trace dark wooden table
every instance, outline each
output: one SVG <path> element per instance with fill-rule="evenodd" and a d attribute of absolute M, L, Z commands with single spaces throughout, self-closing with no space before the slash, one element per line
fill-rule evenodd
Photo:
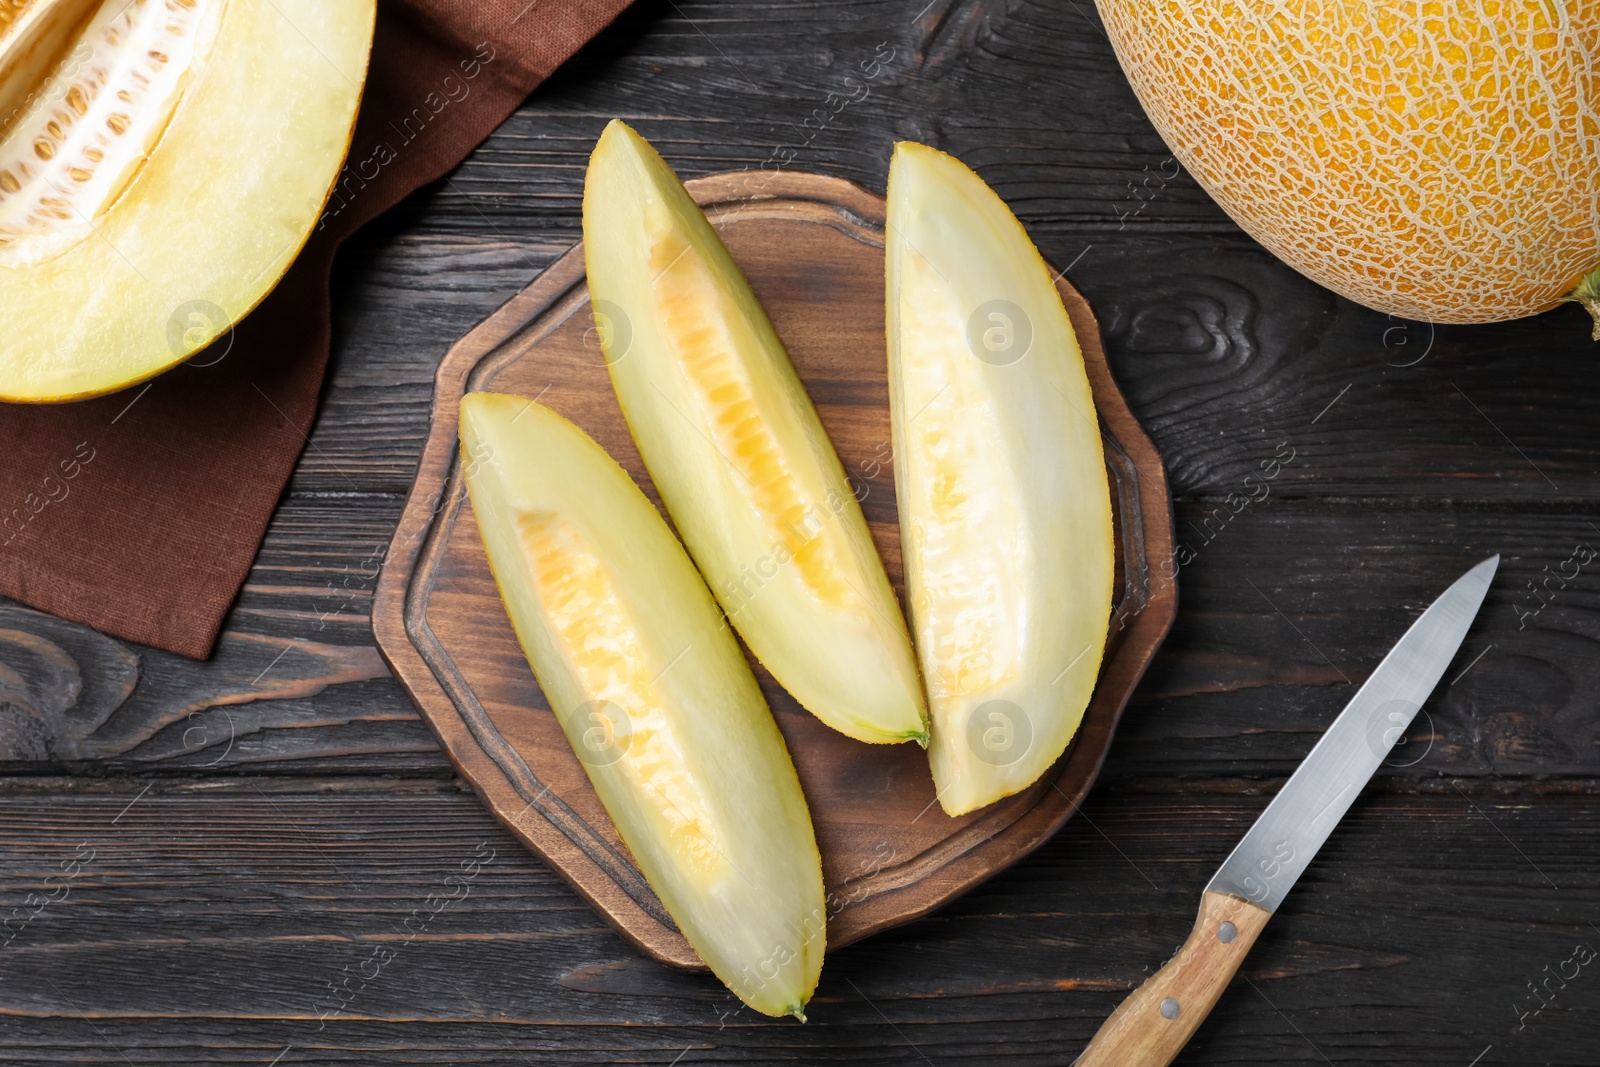
<path fill-rule="evenodd" d="M 1429 599 L 1474 561 L 1501 552 L 1501 574 L 1467 643 L 1402 748 L 1336 831 L 1181 1064 L 1600 1064 L 1600 947 L 1600 557 L 1599 351 L 1575 307 L 1505 326 L 1431 328 L 1363 310 L 1303 280 L 1248 240 L 1172 161 L 1127 88 L 1088 0 L 952 0 L 803 4 L 644 0 L 549 82 L 457 172 L 363 234 L 339 260 L 334 372 L 308 446 L 213 660 L 203 663 L 121 643 L 11 604 L 0 605 L 0 945 L 0 1060 L 50 1063 L 1069 1064 L 1106 1013 L 1187 934 L 1203 883 L 1353 690 Z M 594 138 L 613 115 L 631 121 L 687 176 L 781 159 L 881 189 L 893 140 L 919 139 L 956 153 L 989 180 L 1098 311 L 1119 382 L 1167 458 L 1185 553 L 1178 624 L 1130 707 L 1103 776 L 1083 811 L 1038 853 L 935 916 L 831 955 L 806 1026 L 755 1017 L 712 980 L 643 961 L 499 826 L 453 772 L 373 649 L 367 606 L 427 426 L 432 370 L 449 344 L 578 239 L 582 172 Z M 1263 459 L 1293 457 L 1271 483 L 1245 482 Z"/>

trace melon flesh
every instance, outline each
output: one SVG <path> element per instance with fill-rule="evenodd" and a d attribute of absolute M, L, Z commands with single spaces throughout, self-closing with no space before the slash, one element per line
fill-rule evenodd
<path fill-rule="evenodd" d="M 270 292 L 308 237 L 332 186 L 350 139 L 373 34 L 374 0 L 105 0 L 36 0 L 13 15 L 0 40 L 0 322 L 0 400 L 61 401 L 97 395 L 143 380 L 183 360 L 226 330 Z"/>
<path fill-rule="evenodd" d="M 964 813 L 1026 788 L 1056 761 L 1076 732 L 1096 682 L 1109 621 L 1114 563 L 1109 487 L 1092 395 L 1075 335 L 1047 267 L 1013 214 L 976 174 L 950 156 L 920 144 L 900 143 L 890 164 L 887 235 L 887 318 L 891 412 L 908 606 L 932 715 L 930 761 L 939 801 L 951 816 Z"/>
<path fill-rule="evenodd" d="M 1600 5 L 1593 0 L 1437 0 L 1427 3 L 1386 0 L 1096 0 L 1123 69 L 1155 127 L 1183 165 L 1249 234 L 1306 276 L 1369 308 L 1417 320 L 1469 323 L 1510 319 L 1548 309 L 1600 264 Z"/>
<path fill-rule="evenodd" d="M 698 573 L 654 506 L 592 439 L 553 411 L 520 397 L 475 392 L 462 398 L 460 427 L 463 464 L 474 513 L 504 605 L 539 684 L 625 844 L 686 939 L 717 976 L 748 1005 L 768 1015 L 802 1014 L 821 972 L 826 918 L 820 860 L 807 807 L 788 752 L 749 666 Z"/>
<path fill-rule="evenodd" d="M 619 403 L 654 482 L 691 554 L 731 621 L 757 658 L 799 703 L 828 725 L 858 740 L 881 743 L 926 739 L 924 700 L 904 620 L 844 471 L 778 336 L 710 224 L 666 163 L 633 130 L 614 120 L 603 133 L 589 165 L 583 205 L 586 259 L 592 299 L 610 320 L 600 334 Z"/>

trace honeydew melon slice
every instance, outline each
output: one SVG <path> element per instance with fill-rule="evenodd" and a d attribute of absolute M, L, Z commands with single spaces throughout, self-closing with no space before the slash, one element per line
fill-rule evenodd
<path fill-rule="evenodd" d="M 373 34 L 375 0 L 33 0 L 0 34 L 0 278 L 0 400 L 59 401 L 98 395 L 143 380 L 187 358 L 249 312 L 276 284 L 310 234 L 339 170 L 351 137 Z"/>
<path fill-rule="evenodd" d="M 1114 554 L 1109 488 L 1094 405 L 1079 346 L 1049 270 L 1012 212 L 978 176 L 954 158 L 920 144 L 897 144 L 890 167 L 887 226 L 887 330 L 895 470 L 909 611 L 931 711 L 930 761 L 938 797 L 948 814 L 962 814 L 1024 789 L 1057 760 L 1078 728 L 1096 681 L 1110 617 Z"/>
<path fill-rule="evenodd" d="M 602 802 L 646 878 L 695 951 L 741 1000 L 763 1014 L 800 1016 L 819 976 L 825 941 L 825 912 L 820 860 L 807 807 L 788 752 L 747 662 L 692 563 L 662 518 L 624 471 L 583 431 L 538 403 L 511 396 L 475 392 L 462 399 L 460 433 L 468 492 L 498 588 L 533 672 Z"/>
<path fill-rule="evenodd" d="M 844 471 L 778 336 L 716 233 L 669 166 L 638 134 L 617 120 L 607 126 L 590 160 L 583 203 L 586 260 L 591 294 L 602 323 L 601 339 L 618 399 L 647 467 L 688 549 L 741 637 L 776 680 L 821 721 L 856 739 L 876 743 L 926 739 L 925 705 L 905 622 Z"/>

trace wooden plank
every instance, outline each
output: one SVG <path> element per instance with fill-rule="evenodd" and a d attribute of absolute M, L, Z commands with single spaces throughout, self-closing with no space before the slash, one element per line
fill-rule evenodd
<path fill-rule="evenodd" d="M 778 3 L 638 5 L 541 88 L 447 186 L 429 213 L 428 227 L 477 234 L 493 226 L 514 235 L 555 216 L 576 230 L 583 165 L 607 119 L 625 117 L 690 177 L 742 167 L 785 165 L 843 176 L 881 192 L 890 148 L 898 138 L 936 143 L 970 160 L 1027 221 L 1061 220 L 1104 231 L 1139 225 L 1235 232 L 1233 224 L 1187 176 L 1164 180 L 1176 170 L 1123 78 L 1091 4 L 935 0 L 930 4 L 886 4 L 797 7 Z"/>
<path fill-rule="evenodd" d="M 1596 354 L 1576 306 L 1522 322 L 1476 327 L 1437 327 L 1395 320 L 1342 301 L 1295 274 L 1242 236 L 1096 234 L 1035 225 L 1034 238 L 1089 300 L 1102 324 L 1110 363 L 1133 408 L 1166 457 L 1176 495 L 1202 497 L 1231 493 L 1283 441 L 1302 457 L 1284 473 L 1276 491 L 1327 498 L 1368 497 L 1474 502 L 1531 501 L 1575 512 L 1600 499 L 1600 475 L 1589 456 L 1590 413 L 1600 402 L 1600 380 L 1588 372 Z M 509 239 L 490 229 L 481 237 L 408 234 L 376 250 L 367 245 L 344 257 L 334 368 L 327 399 L 290 489 L 293 493 L 405 493 L 415 470 L 431 405 L 433 370 L 449 345 L 576 241 L 577 215 L 537 237 Z"/>
<path fill-rule="evenodd" d="M 1420 780 L 1442 775 L 1594 777 L 1600 737 L 1593 710 L 1600 650 L 1600 576 L 1594 573 L 1600 535 L 1585 517 L 1404 508 L 1378 502 L 1332 510 L 1269 496 L 1234 513 L 1227 507 L 1180 505 L 1177 511 L 1178 550 L 1193 557 L 1179 573 L 1179 619 L 1121 725 L 1108 775 L 1286 775 L 1425 605 L 1471 565 L 1498 551 L 1502 565 L 1484 607 L 1445 678 L 1382 774 Z"/>
<path fill-rule="evenodd" d="M 387 796 L 258 791 L 243 782 L 221 795 L 204 786 L 79 798 L 10 796 L 0 802 L 0 905 L 13 910 L 0 995 L 8 1055 L 32 1062 L 121 1062 L 159 1062 L 268 1063 L 290 1045 L 281 1062 L 505 1062 L 780 1063 L 984 1063 L 1003 1053 L 1019 1064 L 1064 1064 L 1074 1055 L 1125 991 L 1162 962 L 1188 930 L 1205 878 L 1265 802 L 1263 797 L 1097 798 L 1045 848 L 938 915 L 831 956 L 806 1026 L 754 1017 L 713 980 L 641 960 L 470 797 L 394 785 Z M 1600 1005 L 1592 964 L 1545 994 L 1550 1006 L 1518 1022 L 1536 1003 L 1526 985 L 1560 969 L 1578 943 L 1600 946 L 1590 922 L 1600 906 L 1590 860 L 1600 843 L 1600 810 L 1586 797 L 1505 803 L 1468 786 L 1434 798 L 1368 796 L 1359 801 L 1258 943 L 1243 971 L 1180 1064 L 1400 1063 L 1462 1066 L 1492 1043 L 1491 1063 L 1592 1064 L 1590 1014 Z"/>
<path fill-rule="evenodd" d="M 1152 789 L 1179 775 L 1193 788 L 1230 788 L 1233 779 L 1286 776 L 1365 676 L 1428 601 L 1471 563 L 1498 550 L 1505 555 L 1496 586 L 1446 681 L 1472 669 L 1434 696 L 1393 766 L 1381 772 L 1418 787 L 1437 774 L 1490 777 L 1531 786 L 1547 776 L 1600 779 L 1600 737 L 1589 696 L 1600 686 L 1600 559 L 1579 563 L 1600 541 L 1588 518 L 1482 509 L 1414 508 L 1381 501 L 1335 505 L 1280 494 L 1274 482 L 1266 495 L 1235 512 L 1225 500 L 1178 505 L 1180 611 L 1176 625 L 1124 717 L 1104 775 Z M 14 768 L 52 774 L 64 760 L 98 758 L 120 771 L 349 773 L 354 771 L 450 777 L 449 764 L 371 648 L 369 609 L 376 564 L 400 505 L 391 497 L 289 499 L 279 510 L 216 659 L 205 663 L 109 641 L 91 631 L 12 606 L 0 610 L 0 660 L 20 672 L 26 688 L 0 708 L 0 750 Z M 71 706 L 46 699 L 45 688 L 76 670 L 87 681 Z M 34 659 L 42 641 L 68 662 Z M 84 748 L 84 721 L 107 722 Z M 130 698 L 123 691 L 133 663 L 141 680 Z"/>

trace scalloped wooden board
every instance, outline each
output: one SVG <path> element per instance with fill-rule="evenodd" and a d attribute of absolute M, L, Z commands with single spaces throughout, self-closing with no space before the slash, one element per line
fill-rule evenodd
<path fill-rule="evenodd" d="M 499 601 L 460 476 L 457 441 L 459 399 L 466 391 L 489 390 L 535 397 L 587 430 L 660 505 L 613 395 L 591 314 L 580 243 L 451 348 L 438 369 L 431 431 L 377 588 L 372 617 L 379 647 L 458 768 L 503 823 L 552 866 L 621 933 L 650 956 L 685 968 L 702 966 L 634 865 L 543 698 Z M 1083 351 L 1103 431 L 1116 522 L 1117 570 L 1110 636 L 1098 686 L 1076 738 L 1052 770 L 1027 791 L 956 819 L 937 806 L 925 755 L 916 745 L 868 746 L 835 733 L 802 709 L 756 664 L 759 679 L 794 759 L 814 819 L 828 891 L 830 949 L 926 914 L 1028 854 L 1062 825 L 1087 793 L 1101 765 L 1122 709 L 1165 634 L 1176 611 L 1176 586 L 1155 572 L 1173 553 L 1171 506 L 1160 457 L 1126 405 L 1108 369 L 1094 315 L 1064 277 L 1057 283 Z M 845 180 L 804 173 L 743 171 L 688 182 L 776 325 L 854 484 L 896 592 L 903 595 L 892 467 L 884 340 L 883 199 Z"/>

